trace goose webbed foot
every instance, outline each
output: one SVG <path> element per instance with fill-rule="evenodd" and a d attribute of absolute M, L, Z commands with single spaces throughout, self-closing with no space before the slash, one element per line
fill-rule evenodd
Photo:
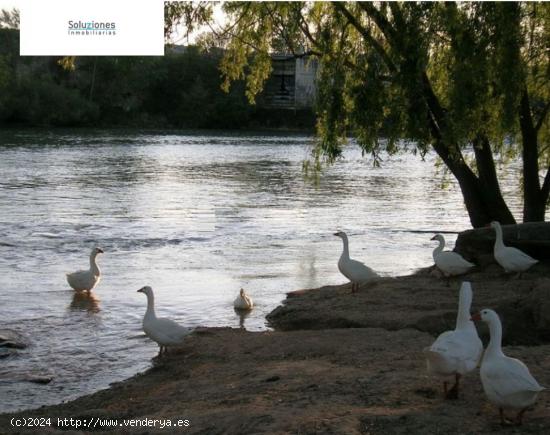
<path fill-rule="evenodd" d="M 458 399 L 459 387 L 460 375 L 458 374 L 456 375 L 455 376 L 455 383 L 450 390 L 447 390 L 447 385 L 446 381 L 444 384 L 445 394 L 445 399 L 448 400 L 454 400 Z"/>
<path fill-rule="evenodd" d="M 499 408 L 499 410 L 500 422 L 501 426 L 510 426 L 514 424 L 515 423 L 511 421 L 506 418 L 504 412 L 503 408 Z M 521 421 L 521 419 L 518 414 L 518 417 Z"/>
<path fill-rule="evenodd" d="M 521 410 L 516 417 L 515 421 L 515 425 L 520 426 L 522 425 L 522 421 L 523 415 L 527 409 L 528 408 L 525 408 Z"/>
<path fill-rule="evenodd" d="M 457 400 L 458 398 L 458 388 L 456 384 L 454 384 L 452 388 L 446 392 L 445 397 L 446 400 Z"/>

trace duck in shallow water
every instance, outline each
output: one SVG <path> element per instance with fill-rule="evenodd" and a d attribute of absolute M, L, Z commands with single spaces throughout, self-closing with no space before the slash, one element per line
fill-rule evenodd
<path fill-rule="evenodd" d="M 101 278 L 101 272 L 96 262 L 97 255 L 105 253 L 102 249 L 97 247 L 92 250 L 90 256 L 90 268 L 87 270 L 83 270 L 71 273 L 66 275 L 67 283 L 76 291 L 91 291 L 99 282 Z"/>
<path fill-rule="evenodd" d="M 253 307 L 253 301 L 251 297 L 246 294 L 244 289 L 241 288 L 240 291 L 239 295 L 237 297 L 234 301 L 234 308 L 238 310 L 251 310 Z"/>

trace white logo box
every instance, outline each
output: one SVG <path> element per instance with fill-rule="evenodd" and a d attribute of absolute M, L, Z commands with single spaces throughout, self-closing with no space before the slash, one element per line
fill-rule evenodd
<path fill-rule="evenodd" d="M 33 0 L 20 0 L 17 4 L 21 12 L 20 35 L 20 54 L 24 56 L 115 55 L 164 55 L 164 4 L 162 0 Z"/>

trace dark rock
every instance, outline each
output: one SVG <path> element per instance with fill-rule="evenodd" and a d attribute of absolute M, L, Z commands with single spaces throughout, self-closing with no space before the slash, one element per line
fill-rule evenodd
<path fill-rule="evenodd" d="M 0 359 L 6 358 L 10 356 L 14 353 L 12 349 L 1 347 L 0 348 Z"/>
<path fill-rule="evenodd" d="M 435 398 L 437 395 L 437 391 L 432 388 L 419 388 L 414 391 L 414 393 L 418 395 L 426 398 L 431 399 Z"/>
<path fill-rule="evenodd" d="M 534 330 L 533 309 L 528 298 L 522 297 L 505 300 L 500 303 L 495 309 L 501 319 L 503 327 L 503 342 L 508 345 L 537 345 L 543 342 L 539 334 Z M 485 324 L 477 330 L 485 343 L 489 343 L 489 331 Z"/>
<path fill-rule="evenodd" d="M 503 324 L 503 339 L 507 344 L 518 345 L 539 345 L 550 341 L 550 279 L 546 278 L 541 278 L 535 282 L 532 290 L 528 294 L 520 295 L 514 298 L 508 298 L 503 300 L 496 308 Z M 489 335 L 487 328 L 480 328 L 478 324 L 478 330 L 484 341 L 488 341 Z"/>
<path fill-rule="evenodd" d="M 416 329 L 420 331 L 429 333 L 436 334 L 441 331 L 451 330 L 455 328 L 456 324 L 456 318 L 457 316 L 456 311 L 444 311 L 436 314 L 429 314 L 425 316 L 419 318 L 417 322 L 412 326 Z"/>
<path fill-rule="evenodd" d="M 25 379 L 28 382 L 30 382 L 38 384 L 48 384 L 53 380 L 52 376 L 31 375 Z"/>
<path fill-rule="evenodd" d="M 28 346 L 27 339 L 21 334 L 13 330 L 9 329 L 0 329 L 0 347 L 8 348 L 23 349 Z"/>
<path fill-rule="evenodd" d="M 550 222 L 534 222 L 515 225 L 502 225 L 504 245 L 516 247 L 534 258 L 541 260 L 546 259 L 550 259 Z M 456 243 L 454 250 L 470 261 L 482 266 L 489 264 L 494 262 L 493 255 L 493 250 L 495 239 L 495 231 L 489 227 L 464 231 L 459 234 Z"/>
<path fill-rule="evenodd" d="M 270 377 L 265 379 L 264 382 L 275 382 L 280 380 L 280 376 L 276 375 Z"/>

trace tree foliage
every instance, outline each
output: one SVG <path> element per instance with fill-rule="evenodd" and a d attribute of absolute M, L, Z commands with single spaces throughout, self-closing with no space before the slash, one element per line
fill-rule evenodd
<path fill-rule="evenodd" d="M 221 66 L 227 90 L 233 81 L 245 79 L 248 99 L 253 100 L 262 88 L 271 71 L 270 52 L 283 49 L 298 56 L 307 55 L 316 57 L 320 63 L 317 105 L 319 152 L 331 161 L 338 157 L 348 136 L 353 135 L 364 151 L 377 159 L 383 150 L 391 154 L 404 149 L 424 153 L 433 148 L 458 181 L 473 225 L 482 226 L 495 219 L 507 224 L 515 221 L 502 196 L 495 168 L 495 155 L 520 156 L 523 163 L 524 221 L 543 220 L 550 190 L 549 151 L 548 143 L 550 92 L 549 74 L 550 8 L 549 3 L 485 2 L 226 2 L 224 6 L 228 19 L 221 43 L 226 50 Z"/>
<path fill-rule="evenodd" d="M 6 9 L 0 10 L 0 28 L 13 29 L 19 29 L 20 23 L 20 13 L 17 8 L 13 8 L 11 11 Z"/>
<path fill-rule="evenodd" d="M 174 2 L 166 1 L 164 4 L 164 13 L 165 21 L 164 32 L 167 42 L 173 42 L 173 37 L 177 32 L 177 28 L 184 28 L 186 38 L 194 31 L 201 26 L 210 22 L 213 15 L 213 2 L 202 1 L 194 2 Z"/>

